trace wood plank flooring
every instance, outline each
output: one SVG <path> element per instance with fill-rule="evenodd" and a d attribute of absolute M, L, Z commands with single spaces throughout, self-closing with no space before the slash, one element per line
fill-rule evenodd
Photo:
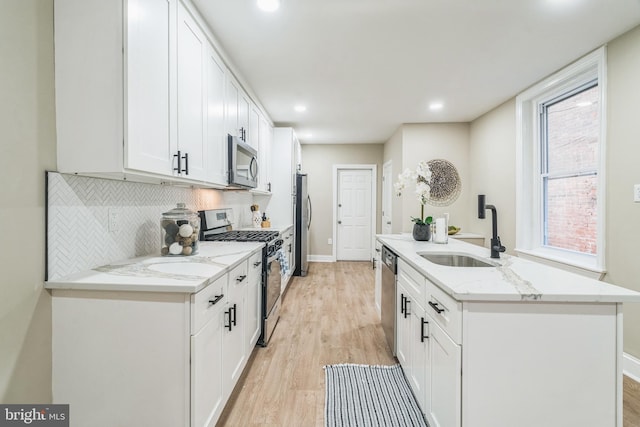
<path fill-rule="evenodd" d="M 375 364 L 389 365 L 396 362 L 387 345 L 374 305 L 374 273 L 369 262 L 339 262 L 335 263 L 311 263 L 307 277 L 295 277 L 290 283 L 283 302 L 280 319 L 268 348 L 256 348 L 217 425 L 245 427 L 252 426 L 324 426 L 324 365 L 342 363 Z M 624 427 L 640 427 L 640 384 L 624 377 Z"/>

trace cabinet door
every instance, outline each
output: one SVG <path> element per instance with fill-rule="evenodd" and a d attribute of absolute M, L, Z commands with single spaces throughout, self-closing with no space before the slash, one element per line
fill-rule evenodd
<path fill-rule="evenodd" d="M 414 301 L 411 316 L 411 329 L 412 333 L 411 340 L 410 359 L 411 363 L 410 374 L 408 378 L 414 393 L 421 407 L 423 413 L 427 413 L 430 402 L 430 374 L 429 370 L 430 362 L 430 328 L 430 319 L 427 317 L 424 308 Z"/>
<path fill-rule="evenodd" d="M 195 335 L 191 336 L 191 426 L 198 427 L 214 427 L 223 407 L 223 384 L 220 379 L 222 374 L 222 320 L 221 311 L 212 319 Z"/>
<path fill-rule="evenodd" d="M 249 98 L 242 88 L 238 86 L 238 127 L 242 134 L 242 139 L 246 142 L 250 142 L 250 128 L 250 118 L 249 120 L 250 112 L 250 106 L 251 104 Z"/>
<path fill-rule="evenodd" d="M 206 121 L 206 151 L 207 155 L 206 174 L 206 180 L 215 184 L 226 185 L 228 180 L 227 173 L 228 169 L 227 148 L 227 135 L 225 129 L 225 119 L 224 115 L 225 101 L 225 79 L 226 69 L 222 62 L 215 52 L 210 43 L 207 50 L 206 65 L 207 102 L 206 105 L 207 110 Z"/>
<path fill-rule="evenodd" d="M 230 74 L 227 76 L 226 95 L 226 132 L 231 135 L 241 137 L 241 133 L 238 124 L 238 111 L 239 89 L 239 85 Z"/>
<path fill-rule="evenodd" d="M 431 382 L 430 407 L 426 412 L 430 427 L 459 427 L 461 423 L 461 347 L 457 344 L 434 322 L 430 322 L 429 326 L 430 334 L 430 378 Z"/>
<path fill-rule="evenodd" d="M 243 318 L 244 314 L 244 305 L 246 286 L 243 291 L 235 293 L 230 299 L 223 314 L 224 320 L 223 347 L 224 351 L 223 356 L 223 370 L 222 374 L 224 386 L 224 392 L 225 400 L 230 395 L 242 372 L 246 361 Z"/>
<path fill-rule="evenodd" d="M 259 148 L 260 132 L 259 134 L 260 118 L 261 115 L 255 105 L 251 105 L 249 115 L 248 133 L 247 137 L 248 141 L 247 142 L 258 151 L 258 155 L 260 155 Z"/>
<path fill-rule="evenodd" d="M 124 2 L 127 7 L 126 72 L 126 95 L 125 168 L 166 175 L 171 175 L 173 149 L 170 134 L 170 99 L 174 94 L 170 94 L 171 64 L 175 62 L 172 45 L 175 39 L 172 23 L 176 18 L 177 0 L 131 0 Z"/>
<path fill-rule="evenodd" d="M 397 305 L 396 328 L 396 355 L 407 377 L 410 375 L 410 348 L 411 340 L 410 317 L 407 313 L 411 313 L 411 303 L 410 298 L 406 289 L 400 281 L 397 282 L 397 293 L 396 297 Z"/>
<path fill-rule="evenodd" d="M 259 146 L 258 150 L 260 171 L 259 169 L 259 188 L 264 191 L 271 191 L 270 184 L 270 173 L 272 142 L 272 128 L 264 117 L 260 115 L 259 126 Z"/>
<path fill-rule="evenodd" d="M 247 288 L 245 331 L 247 359 L 249 357 L 260 335 L 261 329 L 261 318 L 262 314 L 261 307 L 262 277 L 262 254 L 258 253 L 249 259 L 249 274 Z"/>
<path fill-rule="evenodd" d="M 187 178 L 205 180 L 205 160 L 206 156 L 205 147 L 205 117 L 207 93 L 205 83 L 208 42 L 204 33 L 181 3 L 178 10 L 178 77 L 177 82 L 178 98 L 178 149 L 181 155 L 180 164 L 181 170 L 177 174 Z M 178 165 L 177 157 L 174 161 L 174 168 Z"/>

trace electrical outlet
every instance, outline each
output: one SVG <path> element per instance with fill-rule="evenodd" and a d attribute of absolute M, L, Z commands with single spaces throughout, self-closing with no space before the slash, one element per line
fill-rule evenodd
<path fill-rule="evenodd" d="M 331 245 L 332 245 L 333 241 L 332 242 L 332 238 L 328 238 L 328 244 Z"/>
<path fill-rule="evenodd" d="M 640 184 L 635 184 L 634 187 L 634 202 L 640 202 Z"/>
<path fill-rule="evenodd" d="M 121 212 L 120 208 L 108 208 L 108 231 L 111 233 L 115 233 L 119 231 L 120 225 L 120 220 Z"/>

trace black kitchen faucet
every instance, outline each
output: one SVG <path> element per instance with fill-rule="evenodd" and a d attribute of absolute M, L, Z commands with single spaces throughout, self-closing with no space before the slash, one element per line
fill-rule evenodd
<path fill-rule="evenodd" d="M 485 211 L 488 209 L 492 211 L 492 227 L 491 250 L 491 258 L 500 258 L 500 252 L 504 252 L 506 249 L 501 243 L 500 238 L 497 232 L 497 213 L 496 209 L 494 205 L 489 205 L 485 204 L 485 195 L 478 195 L 478 218 L 483 219 L 485 218 Z"/>

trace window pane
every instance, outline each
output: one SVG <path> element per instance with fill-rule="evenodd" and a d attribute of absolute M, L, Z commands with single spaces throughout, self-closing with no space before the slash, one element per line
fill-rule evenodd
<path fill-rule="evenodd" d="M 548 106 L 547 110 L 548 164 L 548 173 L 554 174 L 585 170 L 595 170 L 598 164 L 599 142 L 599 108 L 598 104 L 599 90 L 597 85 L 563 100 Z"/>
<path fill-rule="evenodd" d="M 546 197 L 545 214 L 546 223 L 544 239 L 546 245 L 558 248 L 592 254 L 596 254 L 597 208 L 597 175 L 552 179 L 546 179 L 545 184 L 545 193 Z"/>

